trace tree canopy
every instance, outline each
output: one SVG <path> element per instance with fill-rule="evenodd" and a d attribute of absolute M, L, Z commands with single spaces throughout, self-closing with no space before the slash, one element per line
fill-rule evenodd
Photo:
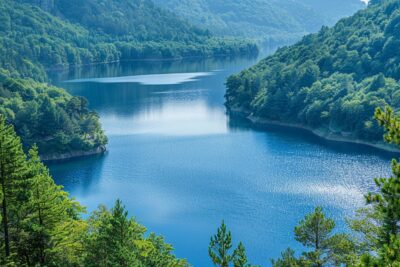
<path fill-rule="evenodd" d="M 400 77 L 400 56 L 397 49 L 400 41 L 398 29 L 400 9 L 399 0 L 385 0 L 380 3 L 372 2 L 369 7 L 348 18 L 342 19 L 332 28 L 324 27 L 318 33 L 306 36 L 295 45 L 281 48 L 274 54 L 268 57 L 249 69 L 228 78 L 226 98 L 228 107 L 263 119 L 301 125 L 321 132 L 327 135 L 332 135 L 371 142 L 381 142 L 382 130 L 373 118 L 375 108 L 388 105 L 399 108 L 400 87 L 398 81 Z"/>

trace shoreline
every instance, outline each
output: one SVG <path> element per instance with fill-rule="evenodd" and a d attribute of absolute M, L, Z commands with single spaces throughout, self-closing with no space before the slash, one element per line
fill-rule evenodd
<path fill-rule="evenodd" d="M 56 153 L 40 155 L 41 160 L 46 163 L 51 163 L 58 162 L 67 161 L 80 158 L 97 155 L 104 154 L 108 151 L 107 150 L 105 146 L 101 146 L 91 150 L 85 151 L 74 151 L 63 153 Z"/>
<path fill-rule="evenodd" d="M 82 64 L 67 64 L 58 66 L 54 66 L 46 68 L 45 69 L 46 72 L 54 72 L 66 70 L 76 68 L 109 64 L 121 63 L 130 62 L 175 62 L 183 60 L 193 60 L 219 58 L 226 58 L 247 57 L 251 57 L 258 58 L 260 52 L 260 48 L 258 52 L 254 55 L 251 53 L 227 54 L 208 55 L 198 56 L 168 57 L 162 58 L 147 58 L 127 59 L 123 59 L 108 61 L 100 62 L 94 62 Z"/>
<path fill-rule="evenodd" d="M 393 153 L 400 153 L 400 149 L 391 146 L 384 142 L 380 143 L 373 143 L 340 135 L 333 133 L 328 130 L 318 129 L 314 129 L 310 127 L 299 124 L 293 123 L 283 122 L 270 120 L 255 116 L 239 108 L 228 108 L 228 112 L 246 119 L 250 121 L 252 125 L 259 126 L 278 126 L 290 128 L 301 129 L 306 131 L 318 137 L 328 141 L 357 144 L 366 146 L 381 150 L 382 151 Z"/>

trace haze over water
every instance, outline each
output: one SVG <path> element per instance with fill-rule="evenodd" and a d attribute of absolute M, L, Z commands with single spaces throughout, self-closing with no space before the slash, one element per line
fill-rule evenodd
<path fill-rule="evenodd" d="M 137 62 L 87 67 L 68 72 L 53 73 L 54 82 L 74 94 L 88 98 L 92 108 L 99 113 L 103 126 L 109 138 L 108 154 L 50 165 L 53 176 L 73 196 L 92 211 L 101 203 L 111 207 L 117 198 L 122 199 L 131 214 L 152 231 L 163 235 L 175 248 L 177 257 L 187 258 L 193 266 L 211 266 L 207 251 L 209 239 L 224 218 L 233 235 L 235 241 L 244 241 L 250 262 L 264 266 L 270 266 L 269 258 L 275 258 L 287 247 L 299 248 L 293 237 L 293 228 L 304 215 L 310 212 L 318 205 L 323 206 L 329 216 L 337 220 L 339 230 L 346 230 L 343 218 L 353 215 L 354 210 L 364 204 L 363 194 L 373 189 L 373 177 L 389 175 L 391 154 L 362 146 L 324 141 L 304 131 L 271 126 L 261 130 L 252 128 L 244 121 L 230 118 L 225 114 L 224 99 L 226 77 L 256 63 L 254 59 L 237 59 L 233 60 L 212 59 L 200 61 L 166 62 Z"/>

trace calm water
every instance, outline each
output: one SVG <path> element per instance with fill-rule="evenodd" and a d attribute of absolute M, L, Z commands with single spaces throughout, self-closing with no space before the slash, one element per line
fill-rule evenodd
<path fill-rule="evenodd" d="M 69 72 L 54 73 L 54 81 L 76 95 L 81 95 L 89 99 L 92 108 L 100 114 L 102 123 L 109 138 L 108 153 L 104 156 L 98 156 L 51 165 L 51 170 L 56 180 L 91 211 L 100 203 L 111 206 L 117 198 L 122 199 L 132 215 L 150 230 L 163 235 L 176 249 L 176 255 L 185 258 L 195 266 L 211 266 L 207 252 L 209 239 L 224 218 L 232 233 L 235 241 L 242 240 L 247 248 L 249 259 L 255 264 L 270 266 L 270 258 L 275 258 L 288 246 L 299 248 L 293 237 L 293 228 L 302 217 L 318 205 L 323 206 L 329 215 L 337 220 L 339 229 L 346 230 L 343 218 L 352 216 L 355 209 L 363 205 L 363 194 L 373 188 L 372 177 L 388 174 L 391 155 L 361 146 L 327 142 L 299 130 L 275 127 L 259 130 L 251 129 L 245 122 L 227 118 L 223 104 L 225 88 L 224 81 L 227 76 L 253 64 L 254 60 L 246 59 L 172 62 L 129 63 L 89 67 Z"/>

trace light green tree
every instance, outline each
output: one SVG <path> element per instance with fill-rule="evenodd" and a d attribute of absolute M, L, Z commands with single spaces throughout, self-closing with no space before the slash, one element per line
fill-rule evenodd
<path fill-rule="evenodd" d="M 4 116 L 0 115 L 0 185 L 1 199 L 0 203 L 1 211 L 1 235 L 0 239 L 3 250 L 1 254 L 1 260 L 3 263 L 11 261 L 11 257 L 15 255 L 15 249 L 14 244 L 18 239 L 19 232 L 17 230 L 20 222 L 19 218 L 22 207 L 27 200 L 27 195 L 25 190 L 27 183 L 27 168 L 25 158 L 20 139 L 16 134 L 12 126 L 7 124 Z"/>

